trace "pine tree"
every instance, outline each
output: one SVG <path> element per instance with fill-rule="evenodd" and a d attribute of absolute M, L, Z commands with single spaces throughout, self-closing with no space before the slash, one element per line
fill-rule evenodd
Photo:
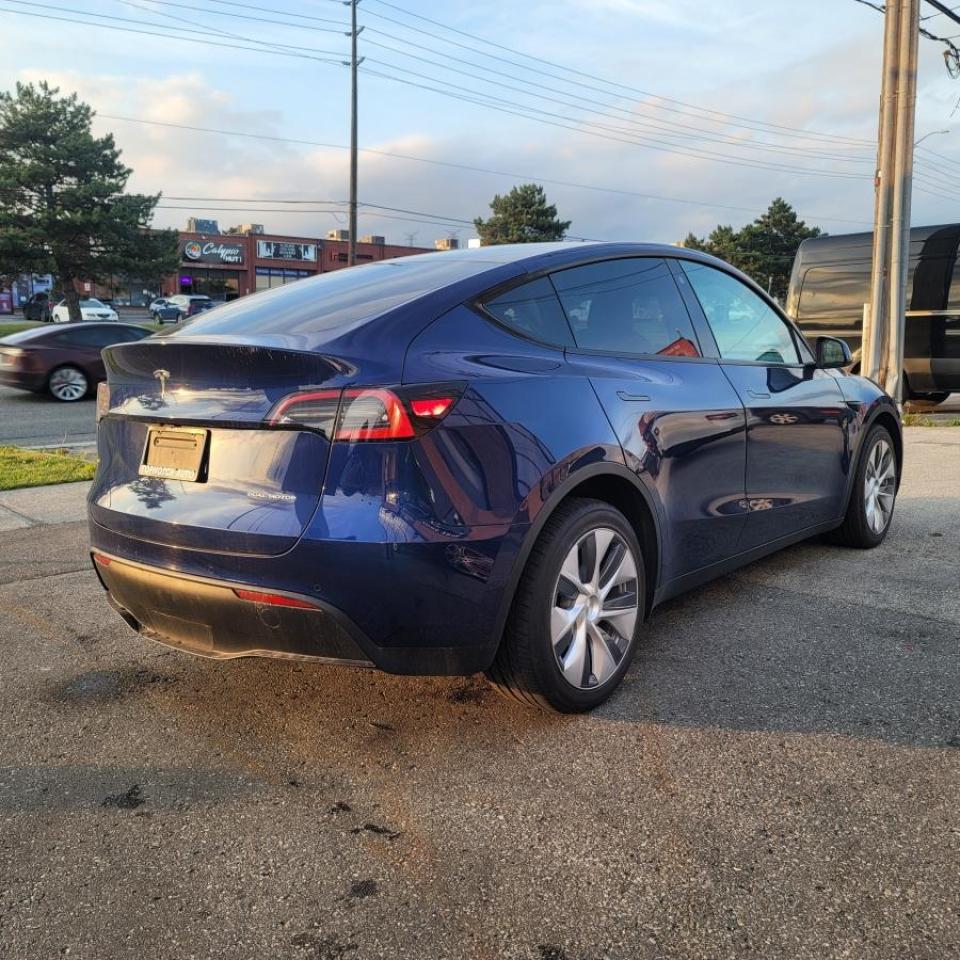
<path fill-rule="evenodd" d="M 530 183 L 517 186 L 504 196 L 496 195 L 491 203 L 492 216 L 487 220 L 476 218 L 474 224 L 484 245 L 491 245 L 511 243 L 525 243 L 562 240 L 571 222 L 558 220 L 556 206 L 548 203 L 542 186 Z"/>
<path fill-rule="evenodd" d="M 0 275 L 13 276 L 26 272 L 55 274 L 68 307 L 71 322 L 80 321 L 79 288 L 82 281 L 105 282 L 113 275 L 127 275 L 150 281 L 177 269 L 177 234 L 173 231 L 150 231 L 148 227 L 160 195 L 125 194 L 124 190 L 132 171 L 121 163 L 112 135 L 95 138 L 90 128 L 95 113 L 74 94 L 63 98 L 56 87 L 18 83 L 15 93 L 0 93 Z"/>

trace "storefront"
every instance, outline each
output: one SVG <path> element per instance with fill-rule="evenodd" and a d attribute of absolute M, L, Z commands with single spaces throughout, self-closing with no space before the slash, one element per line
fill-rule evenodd
<path fill-rule="evenodd" d="M 189 236 L 181 235 L 180 246 L 180 267 L 174 284 L 165 284 L 165 293 L 204 295 L 216 300 L 231 300 L 252 291 L 252 285 L 248 282 L 249 262 L 247 237 L 210 237 L 199 235 Z"/>
<path fill-rule="evenodd" d="M 280 236 L 251 231 L 222 234 L 190 232 L 181 232 L 179 242 L 180 260 L 178 273 L 163 282 L 163 295 L 185 294 L 204 295 L 218 301 L 229 300 L 255 292 L 282 286 L 320 273 L 345 267 L 348 261 L 348 245 L 345 241 Z M 382 243 L 362 242 L 358 245 L 357 260 L 363 262 L 425 252 L 423 248 L 389 246 Z M 208 225 L 216 228 L 215 221 Z"/>

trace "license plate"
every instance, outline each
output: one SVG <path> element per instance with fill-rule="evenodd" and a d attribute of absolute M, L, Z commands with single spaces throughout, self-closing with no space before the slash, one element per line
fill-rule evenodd
<path fill-rule="evenodd" d="M 200 479 L 206 464 L 206 455 L 209 438 L 209 430 L 191 428 L 149 427 L 145 449 L 139 473 L 143 476 L 194 482 Z"/>

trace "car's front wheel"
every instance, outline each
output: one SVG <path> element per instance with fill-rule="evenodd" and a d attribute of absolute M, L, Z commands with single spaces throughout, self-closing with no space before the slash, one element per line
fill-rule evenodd
<path fill-rule="evenodd" d="M 885 539 L 892 519 L 898 485 L 898 462 L 892 436 L 883 425 L 875 425 L 865 438 L 854 479 L 854 484 L 844 522 L 831 538 L 842 545 L 864 549 L 876 547 Z"/>
<path fill-rule="evenodd" d="M 527 704 L 558 712 L 583 712 L 601 704 L 619 685 L 634 654 L 643 617 L 645 595 L 644 561 L 636 534 L 622 513 L 604 502 L 587 499 L 573 499 L 563 503 L 549 519 L 531 553 L 519 585 L 497 657 L 487 676 L 499 690 Z"/>
<path fill-rule="evenodd" d="M 51 373 L 48 383 L 48 389 L 52 396 L 59 401 L 68 402 L 76 401 L 85 397 L 89 391 L 89 382 L 85 373 L 77 367 L 68 365 L 57 368 Z"/>

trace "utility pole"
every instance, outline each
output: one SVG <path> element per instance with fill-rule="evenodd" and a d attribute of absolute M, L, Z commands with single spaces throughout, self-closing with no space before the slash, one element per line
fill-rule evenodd
<path fill-rule="evenodd" d="M 881 384 L 900 403 L 903 391 L 903 356 L 906 291 L 910 253 L 910 216 L 912 193 L 913 159 L 920 0 L 888 0 L 885 10 L 883 69 L 878 140 L 874 233 L 870 303 L 864 314 L 861 372 Z"/>
<path fill-rule="evenodd" d="M 904 349 L 908 270 L 910 258 L 911 213 L 915 131 L 915 115 L 918 65 L 920 0 L 901 0 L 901 15 L 899 45 L 899 70 L 897 90 L 897 122 L 895 145 L 892 221 L 891 228 L 889 313 L 886 353 L 880 372 L 884 388 L 900 404 L 904 399 Z"/>
<path fill-rule="evenodd" d="M 351 59 L 349 63 L 351 70 L 351 126 L 349 224 L 348 266 L 356 265 L 358 188 L 358 67 L 364 58 L 358 58 L 358 37 L 363 28 L 357 26 L 357 9 L 359 0 L 342 0 L 351 9 L 351 30 L 348 35 L 351 39 Z"/>

